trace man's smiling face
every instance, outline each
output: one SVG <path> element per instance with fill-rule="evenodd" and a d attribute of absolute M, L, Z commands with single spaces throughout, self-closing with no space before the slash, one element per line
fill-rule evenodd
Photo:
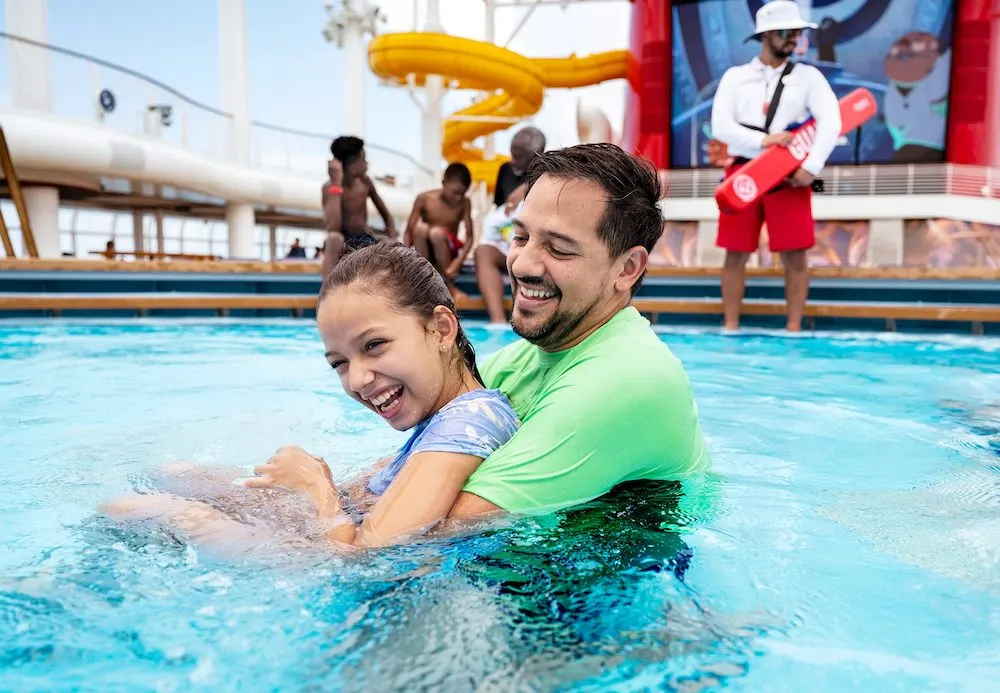
<path fill-rule="evenodd" d="M 584 180 L 571 180 L 544 174 L 531 188 L 514 221 L 515 229 L 507 264 L 512 283 L 514 302 L 511 323 L 515 332 L 541 348 L 552 351 L 566 348 L 590 331 L 606 312 L 606 305 L 621 299 L 614 292 L 616 265 L 604 241 L 598 237 L 597 230 L 607 207 L 606 194 L 598 184 Z"/>

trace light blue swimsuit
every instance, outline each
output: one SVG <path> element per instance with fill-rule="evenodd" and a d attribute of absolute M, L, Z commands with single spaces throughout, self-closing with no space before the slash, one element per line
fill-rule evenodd
<path fill-rule="evenodd" d="M 382 495 L 410 457 L 418 452 L 451 452 L 472 455 L 484 459 L 510 439 L 519 428 L 519 421 L 506 396 L 497 390 L 481 389 L 460 395 L 444 406 L 435 414 L 415 426 L 412 435 L 402 447 L 396 457 L 370 480 L 368 488 L 373 494 Z"/>

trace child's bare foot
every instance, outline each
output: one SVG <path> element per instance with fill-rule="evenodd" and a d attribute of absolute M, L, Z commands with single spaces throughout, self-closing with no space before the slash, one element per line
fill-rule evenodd
<path fill-rule="evenodd" d="M 468 294 L 462 291 L 454 284 L 449 284 L 449 290 L 452 296 L 453 300 L 458 301 L 465 300 L 469 298 Z"/>

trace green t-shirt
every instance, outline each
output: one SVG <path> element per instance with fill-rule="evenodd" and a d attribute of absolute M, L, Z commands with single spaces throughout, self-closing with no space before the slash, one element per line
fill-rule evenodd
<path fill-rule="evenodd" d="M 577 346 L 550 354 L 523 340 L 501 349 L 480 368 L 487 387 L 505 392 L 522 424 L 512 439 L 484 460 L 467 482 L 463 490 L 481 497 L 512 513 L 545 513 L 580 504 L 604 495 L 620 482 L 635 480 L 681 480 L 710 466 L 688 377 L 678 359 L 650 328 L 649 323 L 630 305 Z"/>

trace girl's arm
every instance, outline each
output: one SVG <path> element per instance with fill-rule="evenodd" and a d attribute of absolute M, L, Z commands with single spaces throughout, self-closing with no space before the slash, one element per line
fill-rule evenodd
<path fill-rule="evenodd" d="M 344 511 L 340 497 L 325 462 L 296 447 L 283 448 L 264 465 L 254 469 L 258 476 L 247 481 L 246 486 L 260 488 L 278 486 L 305 491 L 313 501 L 321 521 L 327 527 L 326 536 L 337 544 L 356 547 L 373 547 L 399 543 L 424 533 L 446 517 L 457 499 L 465 483 L 482 461 L 480 457 L 460 453 L 422 452 L 412 456 L 359 526 Z"/>

